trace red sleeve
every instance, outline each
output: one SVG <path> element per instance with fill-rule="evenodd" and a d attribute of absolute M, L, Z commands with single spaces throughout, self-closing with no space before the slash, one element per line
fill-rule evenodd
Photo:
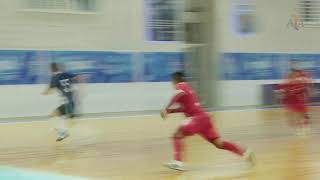
<path fill-rule="evenodd" d="M 313 82 L 312 75 L 311 73 L 306 73 L 307 81 L 306 83 L 312 86 Z"/>
<path fill-rule="evenodd" d="M 290 93 L 295 94 L 300 94 L 305 92 L 307 88 L 306 87 L 304 84 L 299 84 L 294 86 L 290 89 Z"/>
<path fill-rule="evenodd" d="M 283 91 L 287 89 L 287 84 L 285 83 L 281 83 L 283 84 L 278 84 L 276 87 L 277 90 L 282 90 Z"/>
<path fill-rule="evenodd" d="M 180 90 L 178 90 L 175 95 L 171 100 L 169 104 L 167 105 L 166 110 L 169 113 L 176 113 L 183 112 L 183 107 L 181 107 L 182 103 L 181 105 L 181 99 L 187 94 L 184 91 Z M 175 107 L 176 105 L 181 106 L 179 107 Z"/>
<path fill-rule="evenodd" d="M 305 72 L 304 76 L 306 77 L 305 88 L 305 94 L 307 98 L 313 96 L 313 91 L 312 93 L 313 89 L 313 82 L 314 84 L 312 77 L 312 73 L 308 72 Z"/>
<path fill-rule="evenodd" d="M 182 107 L 178 107 L 180 108 L 173 109 L 169 109 L 165 110 L 168 112 L 166 113 L 179 113 L 184 112 Z"/>

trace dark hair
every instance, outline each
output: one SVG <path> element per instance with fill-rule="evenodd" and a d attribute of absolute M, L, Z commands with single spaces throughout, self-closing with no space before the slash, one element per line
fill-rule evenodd
<path fill-rule="evenodd" d="M 179 83 L 180 82 L 185 82 L 185 74 L 182 72 L 176 72 L 171 75 L 173 76 L 171 76 L 174 81 Z"/>
<path fill-rule="evenodd" d="M 60 65 L 57 63 L 53 62 L 52 64 L 51 62 L 51 71 L 54 72 L 58 72 L 60 69 Z"/>

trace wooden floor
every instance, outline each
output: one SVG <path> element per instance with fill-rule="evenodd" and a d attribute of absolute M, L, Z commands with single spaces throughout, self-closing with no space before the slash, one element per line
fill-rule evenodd
<path fill-rule="evenodd" d="M 310 135 L 306 137 L 298 137 L 293 135 L 284 118 L 282 110 L 264 110 L 256 111 L 245 111 L 221 112 L 215 113 L 216 123 L 224 137 L 248 146 L 255 150 L 258 162 L 256 168 L 251 168 L 240 158 L 228 152 L 218 150 L 199 137 L 191 137 L 186 140 L 187 148 L 187 160 L 189 171 L 183 173 L 164 168 L 161 164 L 172 158 L 172 149 L 169 137 L 183 118 L 179 116 L 172 116 L 169 121 L 164 122 L 157 116 L 114 118 L 95 120 L 76 121 L 73 125 L 71 131 L 71 136 L 62 143 L 55 143 L 55 133 L 51 130 L 51 123 L 43 122 L 0 124 L 0 165 L 77 176 L 86 177 L 90 179 L 138 179 L 199 180 L 215 179 L 222 180 L 234 179 L 249 180 L 263 179 L 268 180 L 295 180 L 299 179 L 312 180 L 320 180 L 320 125 L 316 121 L 316 114 Z"/>

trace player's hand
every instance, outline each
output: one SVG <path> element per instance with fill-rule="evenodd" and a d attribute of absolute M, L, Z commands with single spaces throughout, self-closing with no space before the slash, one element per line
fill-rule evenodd
<path fill-rule="evenodd" d="M 43 93 L 42 91 L 42 95 L 47 95 L 51 94 L 53 90 L 51 89 L 53 88 L 50 88 L 46 89 Z"/>
<path fill-rule="evenodd" d="M 45 91 L 40 94 L 44 95 L 48 95 L 49 94 L 48 91 Z"/>
<path fill-rule="evenodd" d="M 281 90 L 274 90 L 274 97 L 277 99 L 281 99 L 283 95 L 283 91 Z"/>
<path fill-rule="evenodd" d="M 162 110 L 160 113 L 160 114 L 163 120 L 164 118 L 164 121 L 167 117 L 167 113 L 168 114 L 166 110 Z"/>
<path fill-rule="evenodd" d="M 83 83 L 87 82 L 88 78 L 89 80 L 90 75 L 79 75 L 74 78 L 78 83 Z"/>

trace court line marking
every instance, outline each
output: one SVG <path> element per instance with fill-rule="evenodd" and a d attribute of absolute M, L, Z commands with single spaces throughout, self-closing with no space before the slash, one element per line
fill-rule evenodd
<path fill-rule="evenodd" d="M 40 179 L 46 178 L 51 179 L 55 179 L 72 180 L 90 180 L 86 177 L 82 177 L 69 175 L 60 174 L 52 172 L 32 169 L 19 168 L 12 166 L 0 166 L 0 173 L 1 171 L 0 177 L 4 178 L 6 177 L 10 177 L 14 178 L 14 177 L 22 179 Z"/>
<path fill-rule="evenodd" d="M 124 118 L 124 119 L 128 118 L 145 117 L 149 117 L 158 116 L 155 114 L 153 115 L 141 115 L 123 116 L 115 116 L 97 117 L 93 117 L 83 118 L 75 119 L 75 121 L 81 121 L 98 120 L 104 120 L 119 119 Z M 0 126 L 2 124 L 25 124 L 38 122 L 40 123 L 44 123 L 50 121 L 50 118 L 43 118 L 43 120 L 30 120 L 32 119 L 26 120 L 17 120 L 13 122 L 6 121 L 0 122 Z M 10 119 L 9 117 L 8 119 Z"/>

